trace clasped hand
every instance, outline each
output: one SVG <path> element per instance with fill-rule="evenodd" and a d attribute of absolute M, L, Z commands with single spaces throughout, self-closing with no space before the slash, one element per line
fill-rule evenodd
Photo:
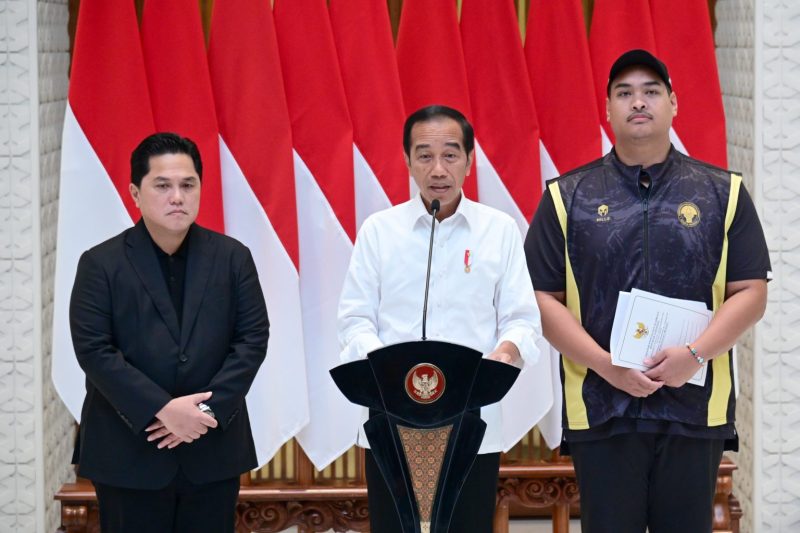
<path fill-rule="evenodd" d="M 213 392 L 203 392 L 175 398 L 166 404 L 156 415 L 156 421 L 146 428 L 148 442 L 158 441 L 157 448 L 174 448 L 183 442 L 190 443 L 207 433 L 209 428 L 217 428 L 218 422 L 213 417 L 199 410 L 198 404 L 211 398 Z"/>
<path fill-rule="evenodd" d="M 643 373 L 651 379 L 659 381 L 670 387 L 679 387 L 683 385 L 697 372 L 700 367 L 697 361 L 685 346 L 671 346 L 660 351 L 651 357 L 644 360 L 644 364 L 650 368 Z"/>
<path fill-rule="evenodd" d="M 662 350 L 642 362 L 649 367 L 646 371 L 615 366 L 611 366 L 602 377 L 615 387 L 635 397 L 647 397 L 663 386 L 676 387 L 682 386 L 698 371 L 698 364 L 685 347 L 673 346 Z"/>

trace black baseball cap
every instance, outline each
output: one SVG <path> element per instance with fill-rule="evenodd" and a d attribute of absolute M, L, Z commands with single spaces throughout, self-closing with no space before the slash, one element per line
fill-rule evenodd
<path fill-rule="evenodd" d="M 664 82 L 668 90 L 672 91 L 671 81 L 665 64 L 648 51 L 641 49 L 633 49 L 624 53 L 615 61 L 610 70 L 607 86 L 607 94 L 610 95 L 611 82 L 618 77 L 622 72 L 630 67 L 637 66 L 642 66 L 648 68 L 657 74 Z"/>

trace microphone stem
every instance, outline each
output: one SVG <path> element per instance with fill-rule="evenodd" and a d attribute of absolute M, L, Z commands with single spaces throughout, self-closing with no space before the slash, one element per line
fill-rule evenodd
<path fill-rule="evenodd" d="M 427 340 L 426 332 L 427 308 L 432 257 L 432 250 L 434 239 L 434 235 L 436 219 L 436 215 L 438 211 L 438 207 L 433 209 L 432 210 L 432 223 L 429 246 L 429 251 L 425 289 L 422 326 L 422 341 Z M 436 201 L 437 205 L 438 201 Z"/>

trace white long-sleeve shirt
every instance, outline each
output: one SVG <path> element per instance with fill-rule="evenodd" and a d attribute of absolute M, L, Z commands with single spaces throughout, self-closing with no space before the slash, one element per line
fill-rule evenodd
<path fill-rule="evenodd" d="M 497 210 L 462 197 L 456 212 L 441 222 L 436 223 L 430 281 L 427 321 L 427 338 L 462 344 L 489 355 L 503 340 L 516 344 L 526 366 L 534 364 L 540 355 L 536 343 L 541 336 L 540 316 L 526 264 L 519 230 L 511 217 Z M 364 223 L 358 234 L 339 302 L 338 323 L 342 362 L 348 362 L 363 358 L 370 352 L 385 345 L 422 339 L 422 315 L 431 219 L 420 197 L 416 195 L 412 200 L 372 215 Z M 503 443 L 501 404 L 497 403 L 482 408 L 481 415 L 488 427 L 479 453 L 499 452 L 514 443 Z M 359 435 L 358 444 L 365 447 L 367 443 L 362 431 Z"/>

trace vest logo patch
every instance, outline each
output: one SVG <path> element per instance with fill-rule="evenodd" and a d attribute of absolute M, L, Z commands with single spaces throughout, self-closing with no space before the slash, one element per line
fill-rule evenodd
<path fill-rule="evenodd" d="M 689 202 L 682 202 L 677 209 L 677 214 L 679 222 L 686 227 L 693 227 L 698 225 L 700 221 L 700 211 L 696 204 Z"/>
<path fill-rule="evenodd" d="M 598 218 L 597 216 L 596 222 L 609 222 L 612 217 L 608 216 L 609 208 L 606 204 L 602 204 L 597 208 L 597 212 Z"/>

